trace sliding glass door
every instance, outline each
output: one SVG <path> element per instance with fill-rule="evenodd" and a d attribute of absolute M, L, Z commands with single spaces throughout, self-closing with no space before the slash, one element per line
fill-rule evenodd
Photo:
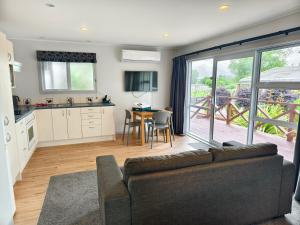
<path fill-rule="evenodd" d="M 216 79 L 214 95 L 215 96 L 214 111 L 213 141 L 220 143 L 232 140 L 247 144 L 248 131 L 251 96 L 251 87 L 253 62 L 254 58 L 250 53 L 240 56 L 236 55 L 234 56 L 217 59 L 216 70 Z"/>
<path fill-rule="evenodd" d="M 260 52 L 259 57 L 261 58 L 260 62 L 257 90 L 257 108 L 254 120 L 253 139 L 253 143 L 270 142 L 276 144 L 281 155 L 282 155 L 288 160 L 292 161 L 294 153 L 295 141 L 297 125 L 299 120 L 300 100 L 300 45 L 296 45 L 294 46 L 284 47 L 272 49 L 267 49 Z"/>
<path fill-rule="evenodd" d="M 191 61 L 191 70 L 189 86 L 189 122 L 189 132 L 198 137 L 206 141 L 210 141 L 210 133 L 212 98 L 212 93 L 213 71 L 213 60 L 211 57 L 210 59 L 198 60 Z"/>
<path fill-rule="evenodd" d="M 300 101 L 300 43 L 293 45 L 262 49 L 246 53 L 205 59 L 192 60 L 188 62 L 189 74 L 189 100 L 188 109 L 189 113 L 188 120 L 188 132 L 204 140 L 213 144 L 220 144 L 224 142 L 233 140 L 246 144 L 271 142 L 278 146 L 279 153 L 285 157 L 285 159 L 292 161 L 293 158 L 297 125 L 299 121 Z"/>

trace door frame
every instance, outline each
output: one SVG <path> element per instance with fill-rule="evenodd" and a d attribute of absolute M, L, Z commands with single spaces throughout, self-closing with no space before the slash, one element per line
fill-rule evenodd
<path fill-rule="evenodd" d="M 253 79 L 254 64 L 255 50 L 247 50 L 249 51 L 238 52 L 227 54 L 223 54 L 216 56 L 212 57 L 206 56 L 208 57 L 193 57 L 188 59 L 187 62 L 187 74 L 188 72 L 187 81 L 187 86 L 186 90 L 187 90 L 188 101 L 186 101 L 186 108 L 188 109 L 186 114 L 187 126 L 186 125 L 187 129 L 189 135 L 212 145 L 220 145 L 222 144 L 218 142 L 213 139 L 214 130 L 213 132 L 214 124 L 215 109 L 216 95 L 215 96 L 216 89 L 217 69 L 217 65 L 219 61 L 229 60 L 234 59 L 249 57 L 253 57 L 252 74 L 252 81 L 254 78 Z M 190 124 L 190 111 L 191 89 L 191 84 L 192 66 L 192 62 L 195 61 L 208 60 L 206 59 L 211 59 L 213 60 L 212 83 L 211 94 L 212 98 L 211 101 L 210 122 L 209 139 L 207 140 L 201 137 L 189 132 Z M 247 132 L 247 144 L 248 142 L 248 130 Z M 252 82 L 251 84 L 251 91 L 252 89 Z"/>

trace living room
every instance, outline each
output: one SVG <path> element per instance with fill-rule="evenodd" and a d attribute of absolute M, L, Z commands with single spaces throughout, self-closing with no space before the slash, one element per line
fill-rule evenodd
<path fill-rule="evenodd" d="M 0 70 L 2 74 L 0 86 L 0 120 L 2 125 L 0 131 L 1 160 L 0 185 L 0 225 L 36 225 L 64 225 L 171 224 L 236 225 L 300 224 L 300 187 L 299 183 L 300 145 L 299 123 L 300 101 L 300 4 L 299 0 L 275 1 L 163 1 L 159 2 L 133 1 L 128 2 L 110 1 L 37 1 L 3 0 L 0 4 Z"/>

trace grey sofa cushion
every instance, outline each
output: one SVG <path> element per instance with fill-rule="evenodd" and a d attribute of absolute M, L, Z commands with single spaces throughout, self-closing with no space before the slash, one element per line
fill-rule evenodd
<path fill-rule="evenodd" d="M 184 152 L 178 154 L 158 156 L 149 157 L 131 158 L 125 160 L 124 167 L 124 175 L 123 177 L 125 182 L 127 183 L 129 176 L 155 172 L 162 171 L 177 169 L 192 166 L 210 163 L 212 162 L 212 154 L 204 150 L 198 150 L 194 151 L 190 151 Z"/>
<path fill-rule="evenodd" d="M 222 148 L 211 148 L 210 147 L 209 152 L 211 152 L 213 156 L 213 160 L 216 162 L 226 161 L 231 160 L 242 159 L 258 157 L 276 155 L 278 151 L 277 149 L 277 145 L 269 143 L 263 143 L 261 144 L 256 144 L 244 146 L 220 147 Z"/>

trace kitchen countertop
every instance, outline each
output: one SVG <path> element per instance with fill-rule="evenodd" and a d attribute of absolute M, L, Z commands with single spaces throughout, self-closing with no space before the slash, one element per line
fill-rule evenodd
<path fill-rule="evenodd" d="M 28 115 L 35 110 L 46 109 L 66 108 L 72 108 L 91 107 L 100 107 L 115 106 L 115 104 L 111 103 L 77 103 L 71 104 L 65 103 L 67 104 L 50 104 L 46 106 L 20 106 L 16 109 L 15 110 L 15 121 L 16 123 Z"/>

